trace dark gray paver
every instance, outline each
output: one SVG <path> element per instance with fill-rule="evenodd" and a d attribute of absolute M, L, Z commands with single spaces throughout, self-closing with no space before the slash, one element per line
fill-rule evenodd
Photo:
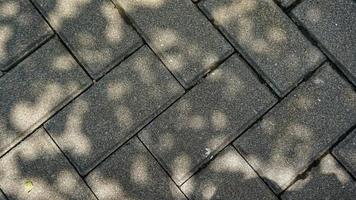
<path fill-rule="evenodd" d="M 236 151 L 233 147 L 229 146 L 221 152 L 217 156 L 209 165 L 197 174 L 192 177 L 181 186 L 183 192 L 187 195 L 189 199 L 201 200 L 212 199 L 218 200 L 237 199 L 262 199 L 266 200 L 278 198 L 274 195 L 240 155 Z"/>
<path fill-rule="evenodd" d="M 122 144 L 169 104 L 171 103 L 184 93 L 184 89 L 178 83 L 149 48 L 146 45 L 118 66 L 71 104 L 64 109 L 46 124 L 45 126 L 56 142 L 78 169 L 81 174 L 85 174 L 95 166 L 99 161 L 103 159 L 116 148 Z"/>
<path fill-rule="evenodd" d="M 356 196 L 356 183 L 352 179 L 330 154 L 327 154 L 320 162 L 318 166 L 314 168 L 310 171 L 305 179 L 300 179 L 289 188 L 282 196 L 283 200 L 301 199 L 306 200 L 331 199 L 350 200 L 354 200 Z"/>
<path fill-rule="evenodd" d="M 232 53 L 233 49 L 229 44 L 218 32 L 213 26 L 195 6 L 190 0 L 162 0 L 156 1 L 128 0 L 113 0 L 123 7 L 126 13 L 134 22 L 147 42 L 159 56 L 165 64 L 181 83 L 185 87 L 190 87 L 212 67 L 218 62 L 222 60 Z"/>
<path fill-rule="evenodd" d="M 202 165 L 235 138 L 253 121 L 263 113 L 276 102 L 275 98 L 266 87 L 259 82 L 249 67 L 235 54 L 221 65 L 217 70 L 212 73 L 200 84 L 196 86 L 177 102 L 147 126 L 139 135 L 143 141 L 171 175 L 176 183 L 180 184 L 184 181 Z"/>
<path fill-rule="evenodd" d="M 137 200 L 156 199 L 186 199 L 182 193 L 154 159 L 152 156 L 138 139 L 136 136 L 118 150 L 96 168 L 86 177 L 86 181 L 98 198 L 103 200 L 110 199 L 133 199 Z"/>
<path fill-rule="evenodd" d="M 356 179 L 356 128 L 354 131 L 350 133 L 350 135 L 335 147 L 332 153 L 345 167 Z"/>
<path fill-rule="evenodd" d="M 274 190 L 278 193 L 285 189 L 297 175 L 306 169 L 309 164 L 333 145 L 341 135 L 346 133 L 349 128 L 356 123 L 356 93 L 349 84 L 332 69 L 329 64 L 325 64 L 319 72 L 306 82 L 302 84 L 277 105 L 259 122 L 241 136 L 234 144 L 258 173 L 269 183 Z"/>
<path fill-rule="evenodd" d="M 53 34 L 50 28 L 46 23 L 28 0 L 1 0 L 0 3 L 0 70 L 8 70 L 15 63 L 21 58 L 25 56 L 42 43 Z"/>
<path fill-rule="evenodd" d="M 305 0 L 292 11 L 293 16 L 305 27 L 320 44 L 320 45 L 334 62 L 335 61 L 356 86 L 356 33 L 356 2 L 353 0 Z"/>
<path fill-rule="evenodd" d="M 6 151 L 45 121 L 54 113 L 69 102 L 73 98 L 91 84 L 90 79 L 57 39 L 52 39 L 19 64 L 12 70 L 0 78 L 0 156 Z"/>
<path fill-rule="evenodd" d="M 95 199 L 93 194 L 60 151 L 47 134 L 43 128 L 41 128 L 32 135 L 26 139 L 7 154 L 0 159 L 0 186 L 9 199 L 14 199 L 18 200 L 23 199 L 29 200 L 48 199 L 54 200 L 65 199 Z"/>
<path fill-rule="evenodd" d="M 297 1 L 295 0 L 276 0 L 281 6 L 286 8 L 290 6 L 295 2 Z"/>
<path fill-rule="evenodd" d="M 272 0 L 205 0 L 200 5 L 210 18 L 213 19 L 222 31 L 242 54 L 249 60 L 256 65 L 256 69 L 266 80 L 277 93 L 278 95 L 283 96 L 295 86 L 307 74 L 321 64 L 324 58 L 320 51 L 307 40 L 298 29 L 296 25 L 292 22 Z"/>
<path fill-rule="evenodd" d="M 81 63 L 93 78 L 99 78 L 142 44 L 141 40 L 135 31 L 129 25 L 125 23 L 119 13 L 110 0 L 34 0 L 35 3 L 43 13 L 51 24 Z"/>

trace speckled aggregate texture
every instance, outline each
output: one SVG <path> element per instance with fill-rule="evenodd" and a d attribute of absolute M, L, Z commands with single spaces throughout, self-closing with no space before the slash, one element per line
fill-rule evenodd
<path fill-rule="evenodd" d="M 180 184 L 196 171 L 204 162 L 210 159 L 220 150 L 235 138 L 253 121 L 275 103 L 276 99 L 265 86 L 260 83 L 253 73 L 243 61 L 235 54 L 222 64 L 217 70 L 210 74 L 203 82 L 192 89 L 178 101 L 140 132 L 139 136 L 170 174 L 175 182 Z"/>
<path fill-rule="evenodd" d="M 83 65 L 92 77 L 96 79 L 100 77 L 121 61 L 128 55 L 138 48 L 142 43 L 141 39 L 133 29 L 133 28 L 127 25 L 119 13 L 110 0 L 34 0 L 35 3 L 70 49 Z"/>
<path fill-rule="evenodd" d="M 282 7 L 287 8 L 293 4 L 293 3 L 297 1 L 295 0 L 276 0 Z"/>
<path fill-rule="evenodd" d="M 55 200 L 70 199 L 83 199 L 94 200 L 96 199 L 92 193 L 81 178 L 76 172 L 72 166 L 49 137 L 43 128 L 40 128 L 25 141 L 16 146 L 12 151 L 4 156 L 0 161 L 0 186 L 6 195 L 11 200 L 26 200 L 51 199 Z"/>
<path fill-rule="evenodd" d="M 184 93 L 183 89 L 153 53 L 145 46 L 130 57 L 97 83 L 84 94 L 77 99 L 52 119 L 45 126 L 54 139 L 65 153 L 78 169 L 80 173 L 85 174 L 110 153 L 115 148 L 122 144 L 138 130 L 168 105 Z"/>
<path fill-rule="evenodd" d="M 317 167 L 313 168 L 308 174 L 306 178 L 299 180 L 290 187 L 282 196 L 282 200 L 290 200 L 301 199 L 305 200 L 326 199 L 334 199 L 351 200 L 355 199 L 356 195 L 356 183 L 350 176 L 338 163 L 330 154 L 327 154 L 320 162 Z"/>
<path fill-rule="evenodd" d="M 18 145 L 9 153 L 4 156 L 0 161 L 0 186 L 9 199 L 23 200 L 54 199 L 52 200 L 73 199 L 81 199 L 94 200 L 96 199 L 92 193 L 81 178 L 76 172 L 47 134 L 42 127 L 26 140 Z"/>
<path fill-rule="evenodd" d="M 237 49 L 251 62 L 279 96 L 283 96 L 299 83 L 305 75 L 320 65 L 324 58 L 320 51 L 307 40 L 298 29 L 296 25 L 292 22 L 272 0 L 205 0 L 200 5 L 207 14 L 219 27 Z"/>
<path fill-rule="evenodd" d="M 23 61 L 12 70 L 2 77 L 0 79 L 0 155 L 10 148 L 45 121 L 50 116 L 86 88 L 92 82 L 71 56 L 59 42 L 57 39 L 53 39 L 47 43 Z"/>
<path fill-rule="evenodd" d="M 356 129 L 352 132 L 351 132 L 349 136 L 336 146 L 332 153 L 336 158 L 338 160 L 345 166 L 352 175 L 356 178 Z"/>
<path fill-rule="evenodd" d="M 144 38 L 181 83 L 186 88 L 191 86 L 207 72 L 219 62 L 232 53 L 233 49 L 229 44 L 218 32 L 213 26 L 194 5 L 190 0 L 161 0 L 157 1 L 137 0 L 114 0 L 117 4 L 123 8 L 126 13 L 132 20 Z"/>
<path fill-rule="evenodd" d="M 25 56 L 42 43 L 53 34 L 50 28 L 29 1 L 21 0 L 1 0 L 0 3 L 0 70 L 4 71 L 10 69 L 17 61 Z M 1 77 L 1 71 L 0 74 Z"/>
<path fill-rule="evenodd" d="M 232 146 L 228 146 L 205 168 L 182 185 L 182 191 L 187 195 L 189 199 L 201 200 L 210 199 L 218 200 L 237 199 L 244 199 L 277 200 L 278 198 L 268 188 L 240 155 L 236 151 Z"/>
<path fill-rule="evenodd" d="M 138 200 L 157 199 L 168 199 L 181 200 L 186 199 L 182 193 L 153 158 L 137 137 L 134 137 L 106 160 L 86 177 L 87 182 L 99 199 L 133 199 Z"/>
<path fill-rule="evenodd" d="M 295 17 L 312 35 L 320 44 L 321 46 L 332 60 L 338 64 L 338 65 L 356 86 L 356 10 L 356 2 L 353 0 L 305 0 L 294 9 L 292 13 Z"/>
<path fill-rule="evenodd" d="M 329 148 L 352 126 L 356 123 L 356 93 L 348 82 L 347 82 L 332 69 L 329 64 L 325 64 L 317 74 L 301 85 L 276 106 L 256 124 L 239 138 L 234 144 L 252 166 L 268 183 L 273 188 L 275 192 L 279 193 L 287 187 L 299 173 L 303 172 L 311 163 Z"/>

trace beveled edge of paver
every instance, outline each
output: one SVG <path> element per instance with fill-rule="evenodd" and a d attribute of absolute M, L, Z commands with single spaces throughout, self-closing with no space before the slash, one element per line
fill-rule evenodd
<path fill-rule="evenodd" d="M 56 30 L 58 34 L 58 36 L 68 48 L 68 51 L 73 53 L 74 58 L 78 59 L 80 65 L 84 66 L 84 69 L 87 71 L 91 78 L 97 80 L 101 78 L 112 69 L 122 62 L 128 57 L 144 45 L 144 43 L 140 37 L 140 35 L 135 31 L 133 27 L 129 24 L 122 18 L 124 24 L 126 24 L 136 36 L 135 43 L 127 49 L 127 51 L 120 56 L 122 57 L 116 57 L 101 70 L 96 72 L 92 71 L 90 67 L 87 66 L 89 66 L 76 50 L 64 36 L 64 35 L 61 30 Z M 45 18 L 50 24 L 50 18 L 48 14 L 40 5 L 40 4 L 35 1 L 31 0 L 35 6 L 39 11 Z M 114 7 L 116 5 L 115 4 L 111 2 L 107 2 L 113 4 Z M 55 26 L 54 29 L 56 29 Z"/>
<path fill-rule="evenodd" d="M 137 126 L 128 131 L 132 133 L 127 136 L 128 137 L 124 137 L 122 141 L 117 143 L 107 150 L 105 154 L 103 154 L 101 158 L 92 162 L 91 167 L 84 170 L 79 167 L 76 162 L 73 162 L 74 167 L 76 168 L 81 176 L 86 176 L 101 163 L 112 154 L 128 141 L 135 135 L 139 133 L 143 128 L 164 111 L 173 103 L 183 95 L 185 94 L 185 90 L 173 76 L 167 69 L 161 61 L 147 45 L 142 45 L 132 54 L 119 64 L 119 65 L 115 66 L 113 70 L 119 70 L 120 66 L 127 63 L 133 57 L 138 53 L 148 47 L 149 52 L 152 53 L 158 59 L 157 62 L 161 63 L 163 68 L 161 69 L 166 71 L 172 80 L 176 82 L 178 88 L 180 89 L 176 93 L 163 104 L 148 116 L 142 120 L 143 122 Z M 49 135 L 52 135 L 49 127 L 51 119 L 43 124 L 44 128 L 48 131 Z M 77 94 L 78 98 L 86 93 L 81 94 Z M 74 103 L 75 99 L 73 102 L 69 102 L 69 104 Z M 92 86 L 95 87 L 95 85 Z M 98 80 L 101 81 L 103 80 Z"/>
<path fill-rule="evenodd" d="M 91 86 L 93 82 L 91 81 L 90 77 L 87 76 L 77 62 L 73 59 L 74 63 L 72 64 L 76 64 L 79 69 L 83 71 L 83 79 L 82 88 L 79 89 L 71 94 L 68 94 L 65 99 L 54 107 L 53 107 L 51 111 L 48 112 L 46 116 L 44 116 L 26 130 L 22 131 L 19 135 L 13 142 L 3 149 L 0 149 L 0 157 L 4 155 L 21 141 L 34 131 L 47 120 L 51 118 L 54 114 L 70 102 L 79 95 L 87 88 Z M 56 37 L 48 41 L 45 45 L 46 45 L 53 41 L 54 42 L 58 42 L 64 49 L 64 47 L 57 37 Z M 31 58 L 31 56 L 29 56 L 19 63 L 20 64 L 24 61 Z M 36 52 L 33 53 L 37 53 L 41 48 L 45 48 L 43 44 Z M 10 72 L 5 74 L 5 76 L 8 76 L 12 74 L 11 70 Z M 14 71 L 16 71 L 20 69 L 15 67 Z M 69 53 L 70 52 L 66 51 L 68 55 L 72 57 L 73 58 Z"/>
<path fill-rule="evenodd" d="M 158 154 L 154 154 L 154 156 L 159 162 L 164 169 L 169 173 L 173 180 L 178 186 L 182 186 L 188 179 L 198 171 L 203 168 L 213 160 L 218 154 L 220 152 L 227 146 L 231 143 L 238 137 L 246 130 L 257 120 L 262 116 L 275 105 L 278 101 L 277 97 L 270 91 L 266 85 L 261 83 L 261 87 L 263 87 L 267 90 L 270 95 L 270 101 L 268 105 L 267 102 L 265 108 L 258 113 L 238 129 L 235 130 L 233 135 L 232 133 L 230 137 L 225 138 L 221 145 L 213 151 L 211 151 L 210 156 L 206 157 L 199 163 L 195 166 L 190 169 L 187 173 L 180 178 L 172 176 L 173 172 L 170 169 L 165 163 L 163 158 Z M 247 69 L 251 71 L 252 75 L 258 79 L 256 75 L 250 67 L 247 62 L 244 61 L 237 53 L 233 53 L 229 58 L 219 65 L 218 69 L 224 65 L 228 60 L 233 58 L 233 56 L 237 56 L 237 60 L 238 59 L 246 65 Z M 197 89 L 207 81 L 205 77 L 198 82 L 198 84 L 192 89 Z M 138 138 L 150 149 L 149 145 L 145 143 L 143 138 L 139 135 L 143 135 L 142 130 L 138 133 Z M 186 92 L 182 97 L 187 94 Z M 192 92 L 191 90 L 187 92 Z"/>
<path fill-rule="evenodd" d="M 15 55 L 11 57 L 9 61 L 4 64 L 6 65 L 0 66 L 0 78 L 1 76 L 1 71 L 7 71 L 13 68 L 18 64 L 20 63 L 29 56 L 35 51 L 54 37 L 54 33 L 53 32 L 47 24 L 46 24 L 47 28 L 46 32 L 40 37 L 35 41 L 34 41 L 26 46 L 25 49 L 25 50 L 19 52 Z M 43 23 L 46 23 L 45 20 Z"/>
<path fill-rule="evenodd" d="M 352 176 L 356 179 L 356 166 L 352 166 L 350 162 L 344 156 L 340 154 L 340 151 L 342 151 L 344 146 L 348 144 L 348 142 L 352 142 L 352 140 L 356 140 L 356 127 L 352 132 L 334 148 L 331 152 L 331 153 L 335 158 L 337 160 L 341 163 Z M 356 153 L 356 149 L 355 147 L 355 151 Z"/>
<path fill-rule="evenodd" d="M 307 29 L 307 27 L 303 21 L 299 19 L 299 18 L 295 12 L 297 12 L 297 9 L 302 9 L 299 7 L 302 7 L 304 3 L 308 2 L 305 0 L 297 4 L 289 13 L 289 15 L 297 25 L 303 27 L 315 42 L 317 47 L 334 63 L 335 63 L 337 67 L 341 70 L 352 84 L 356 87 L 356 76 L 351 73 L 332 53 L 325 48 L 323 44 L 319 41 L 317 36 Z"/>
<path fill-rule="evenodd" d="M 7 199 L 2 191 L 1 187 L 0 189 L 0 200 L 7 200 Z"/>

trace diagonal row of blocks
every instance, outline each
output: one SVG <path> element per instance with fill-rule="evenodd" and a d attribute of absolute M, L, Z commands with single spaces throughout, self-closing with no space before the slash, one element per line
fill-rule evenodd
<path fill-rule="evenodd" d="M 128 15 L 134 26 L 152 49 L 142 45 L 142 41 L 130 26 L 126 24 L 112 4 L 105 1 L 64 1 L 54 7 L 54 1 L 34 0 L 35 4 L 64 43 L 65 48 L 56 36 L 42 46 L 53 34 L 47 25 L 44 30 L 37 28 L 33 36 L 23 40 L 15 39 L 23 49 L 19 48 L 4 58 L 1 70 L 7 71 L 16 63 L 21 61 L 16 67 L 0 78 L 0 131 L 0 164 L 6 171 L 0 172 L 0 187 L 9 198 L 27 198 L 26 193 L 17 193 L 25 178 L 31 179 L 36 175 L 44 179 L 33 180 L 40 184 L 39 190 L 31 193 L 35 199 L 39 197 L 57 199 L 70 198 L 87 199 L 96 198 L 62 154 L 61 150 L 81 175 L 86 175 L 86 181 L 97 197 L 104 199 L 111 197 L 106 195 L 120 195 L 124 198 L 145 198 L 148 192 L 155 199 L 185 199 L 183 195 L 155 161 L 155 158 L 189 198 L 206 199 L 208 194 L 230 199 L 236 183 L 241 187 L 240 198 L 256 196 L 276 198 L 252 169 L 256 171 L 277 194 L 286 189 L 311 163 L 329 150 L 356 122 L 356 95 L 353 87 L 328 64 L 321 66 L 314 76 L 301 85 L 275 106 L 277 99 L 258 79 L 252 70 L 237 54 L 233 54 L 211 74 L 186 94 L 180 84 L 186 88 L 193 86 L 200 78 L 232 53 L 233 49 L 230 45 L 190 1 L 160 1 L 147 7 L 140 1 L 115 1 Z M 309 73 L 317 68 L 325 59 L 321 52 L 309 42 L 287 16 L 271 1 L 221 1 L 205 0 L 198 5 L 281 98 L 291 90 Z M 355 21 L 355 2 L 344 0 L 338 3 L 305 1 L 292 11 L 294 17 L 311 32 L 318 45 L 354 84 L 353 54 L 355 49 L 353 28 L 346 25 Z M 354 195 L 355 184 L 329 153 L 319 164 L 322 169 L 328 168 L 331 172 L 343 177 L 347 184 L 344 188 L 334 180 L 326 179 L 336 185 L 335 190 L 328 190 L 330 197 L 341 195 Z M 351 133 L 346 140 L 338 145 L 332 153 L 354 176 L 353 158 L 354 144 Z M 44 125 L 60 151 L 42 128 L 8 153 L 4 154 L 82 92 L 85 92 Z M 293 192 L 304 181 L 298 181 L 281 196 L 286 199 L 308 194 L 314 191 Z M 231 170 L 231 166 L 248 178 L 251 182 L 239 182 L 240 178 L 218 172 Z M 263 118 L 233 143 L 243 157 L 230 146 L 226 147 L 269 109 L 274 106 Z M 116 65 L 122 62 L 90 88 L 92 82 L 66 48 L 67 47 L 91 77 L 99 79 Z M 319 186 L 324 176 L 313 169 L 312 176 L 311 188 Z M 97 21 L 99 28 L 105 21 L 110 21 L 111 27 L 102 27 L 105 31 L 98 33 L 89 24 Z M 331 27 L 329 15 L 343 16 L 334 12 L 345 12 L 346 17 L 334 18 L 335 22 Z M 37 20 L 42 20 L 33 8 L 25 10 L 29 15 Z M 261 187 L 261 193 L 242 190 L 244 183 L 248 188 Z M 125 159 L 132 159 L 131 165 L 118 169 L 115 163 L 120 162 L 125 166 Z M 231 177 L 232 185 L 217 181 L 225 176 Z M 189 178 L 216 155 L 219 156 L 205 168 Z M 332 32 L 334 24 L 347 32 Z M 63 18 L 62 13 L 68 12 L 66 5 L 75 8 Z M 120 187 L 110 179 L 123 179 Z M 333 43 L 330 37 L 337 34 L 339 42 Z M 26 6 L 4 1 L 6 6 Z M 41 47 L 22 61 L 24 57 L 40 45 Z M 56 188 L 46 188 L 49 183 L 57 183 Z M 317 14 L 321 18 L 309 18 L 304 16 Z M 149 123 L 138 135 L 143 144 L 134 135 Z M 127 185 L 126 179 L 133 179 L 134 185 Z M 11 13 L 5 13 L 13 25 Z M 143 169 L 131 172 L 128 167 Z M 168 106 L 184 94 L 182 98 L 169 107 Z M 315 24 L 314 19 L 326 20 Z M 270 18 L 265 18 L 267 12 L 272 13 Z M 273 54 L 265 52 L 269 49 L 274 49 Z M 220 184 L 223 190 L 213 189 Z M 119 35 L 117 29 L 127 31 Z M 61 181 L 73 186 L 60 185 Z M 153 154 L 154 158 L 148 153 L 144 146 Z M 39 171 L 34 176 L 30 171 Z M 20 166 L 34 166 L 27 169 Z M 36 160 L 37 152 L 41 159 Z M 167 108 L 163 114 L 154 118 Z M 287 173 L 280 176 L 280 171 Z M 18 26 L 25 30 L 30 28 Z M 88 15 L 77 15 L 82 12 Z M 112 173 L 126 169 L 120 173 Z M 176 81 L 169 70 L 180 83 Z"/>

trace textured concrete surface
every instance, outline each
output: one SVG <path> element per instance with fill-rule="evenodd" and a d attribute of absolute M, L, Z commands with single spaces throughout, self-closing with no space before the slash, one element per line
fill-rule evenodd
<path fill-rule="evenodd" d="M 338 163 L 330 154 L 327 154 L 320 162 L 317 167 L 313 168 L 310 172 L 305 179 L 299 180 L 290 187 L 282 196 L 282 200 L 303 199 L 307 200 L 324 199 L 337 199 L 350 200 L 355 199 L 356 195 L 356 183 L 350 176 Z"/>
<path fill-rule="evenodd" d="M 162 169 L 139 140 L 136 136 L 112 155 L 86 177 L 87 182 L 99 199 L 129 199 L 142 200 L 153 199 L 186 199 L 183 194 L 173 182 L 165 173 Z"/>
<path fill-rule="evenodd" d="M 332 152 L 336 159 L 340 161 L 356 179 L 356 129 L 351 133 L 350 132 L 349 136 L 336 146 Z"/>
<path fill-rule="evenodd" d="M 235 54 L 221 65 L 218 69 L 208 76 L 203 82 L 192 89 L 177 102 L 145 128 L 139 135 L 143 141 L 171 175 L 174 181 L 179 184 L 186 180 L 191 175 L 206 161 L 210 159 L 220 150 L 240 134 L 247 126 L 276 102 L 275 98 L 264 85 L 260 84 L 255 76 L 245 63 Z"/>
<path fill-rule="evenodd" d="M 49 27 L 29 1 L 19 0 L 1 0 L 0 3 L 0 70 L 7 70 L 14 65 L 17 61 L 25 56 L 37 47 L 53 34 Z"/>
<path fill-rule="evenodd" d="M 144 0 L 0 0 L 0 199 L 30 199 L 126 199 L 350 199 L 355 200 L 355 162 L 356 114 L 355 49 L 355 0 Z"/>
<path fill-rule="evenodd" d="M 207 14 L 220 28 L 233 44 L 257 69 L 279 96 L 283 96 L 293 88 L 307 74 L 320 65 L 324 58 L 320 51 L 307 40 L 298 29 L 297 27 L 279 7 L 271 0 L 205 0 L 200 5 Z"/>
<path fill-rule="evenodd" d="M 177 78 L 184 87 L 190 87 L 212 67 L 232 53 L 233 49 L 228 43 L 194 5 L 190 0 L 160 0 L 156 1 L 138 0 L 113 0 L 123 8 L 141 32 L 142 35 L 148 43 Z"/>
<path fill-rule="evenodd" d="M 57 111 L 92 83 L 89 78 L 57 39 L 53 39 L 47 43 L 23 61 L 12 70 L 0 79 L 0 156 L 11 147 L 35 129 L 54 113 Z"/>
<path fill-rule="evenodd" d="M 90 190 L 81 178 L 76 172 L 47 134 L 42 127 L 18 146 L 17 146 L 9 153 L 4 156 L 0 161 L 0 186 L 10 200 L 14 199 L 19 200 L 24 199 L 28 200 L 49 199 L 57 200 L 64 199 L 96 199 Z"/>
<path fill-rule="evenodd" d="M 234 144 L 238 150 L 242 152 L 254 169 L 268 182 L 275 192 L 279 193 L 289 185 L 299 173 L 303 172 L 314 160 L 332 146 L 331 145 L 353 125 L 356 124 L 356 93 L 348 82 L 343 79 L 331 68 L 329 64 L 325 64 L 318 73 L 291 93 L 256 124 L 239 138 Z"/>
<path fill-rule="evenodd" d="M 320 45 L 327 53 L 330 58 L 331 59 L 338 64 L 338 65 L 356 86 L 356 33 L 356 2 L 352 0 L 340 0 L 336 1 L 332 0 L 306 0 L 295 8 L 292 12 L 293 16 L 306 28 Z"/>
<path fill-rule="evenodd" d="M 39 9 L 41 10 L 51 24 L 68 46 L 74 54 L 84 66 L 91 76 L 95 78 L 99 78 L 142 44 L 141 40 L 133 28 L 126 24 L 110 0 L 34 0 Z"/>
<path fill-rule="evenodd" d="M 181 186 L 183 192 L 187 195 L 189 199 L 201 200 L 210 199 L 220 200 L 237 199 L 251 199 L 276 200 L 277 198 L 262 180 L 257 175 L 240 155 L 236 151 L 232 146 L 228 146 L 205 168 L 191 178 Z"/>
<path fill-rule="evenodd" d="M 85 174 L 99 162 L 103 158 L 134 134 L 165 107 L 183 94 L 184 90 L 166 69 L 149 48 L 143 47 L 101 80 L 57 115 L 45 125 L 47 129 L 61 148 L 82 174 Z"/>

